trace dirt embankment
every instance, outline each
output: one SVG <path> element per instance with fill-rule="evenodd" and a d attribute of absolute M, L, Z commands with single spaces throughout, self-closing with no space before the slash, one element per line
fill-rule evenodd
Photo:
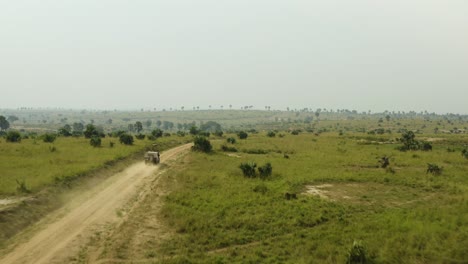
<path fill-rule="evenodd" d="M 81 245 L 100 229 L 104 228 L 105 224 L 121 221 L 119 210 L 130 203 L 137 203 L 140 199 L 133 199 L 150 188 L 145 184 L 152 180 L 161 166 L 146 165 L 141 161 L 116 174 L 100 184 L 93 187 L 86 192 L 74 197 L 68 204 L 39 223 L 32 229 L 37 231 L 26 241 L 14 243 L 9 249 L 9 253 L 0 258 L 0 263 L 66 263 L 70 256 L 77 255 Z M 175 159 L 189 149 L 191 145 L 187 144 L 167 151 L 161 154 L 162 165 Z M 21 241 L 20 237 L 15 241 Z"/>

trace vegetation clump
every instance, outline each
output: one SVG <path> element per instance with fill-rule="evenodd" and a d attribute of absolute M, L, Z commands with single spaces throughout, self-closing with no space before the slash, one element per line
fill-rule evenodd
<path fill-rule="evenodd" d="M 226 138 L 228 139 L 226 140 L 228 143 L 235 144 L 236 143 L 236 139 L 232 137 L 228 137 L 230 138 Z"/>
<path fill-rule="evenodd" d="M 401 138 L 398 140 L 403 143 L 403 146 L 402 146 L 398 148 L 400 151 L 417 150 L 429 151 L 432 150 L 432 146 L 429 142 L 425 142 L 419 141 L 415 139 L 415 135 L 413 131 L 408 131 L 404 133 L 403 133 Z"/>
<path fill-rule="evenodd" d="M 21 134 L 17 131 L 10 131 L 6 134 L 6 138 L 5 136 L 7 142 L 17 142 L 17 143 L 21 142 Z"/>
<path fill-rule="evenodd" d="M 212 146 L 210 142 L 206 137 L 202 136 L 196 136 L 194 139 L 194 146 L 192 146 L 192 150 L 195 151 L 205 152 L 206 153 L 211 152 L 212 148 Z"/>
<path fill-rule="evenodd" d="M 352 246 L 348 253 L 346 264 L 362 264 L 369 263 L 369 261 L 366 255 L 366 251 L 364 246 L 362 245 L 361 241 L 354 241 Z"/>
<path fill-rule="evenodd" d="M 269 131 L 267 134 L 268 137 L 275 137 L 276 135 L 277 134 L 273 131 Z"/>
<path fill-rule="evenodd" d="M 257 177 L 256 169 L 258 169 L 258 174 L 260 179 L 265 179 L 271 176 L 272 172 L 272 166 L 269 162 L 264 165 L 257 168 L 257 164 L 254 162 L 247 162 L 245 163 L 241 163 L 239 167 L 242 171 L 244 176 L 248 178 L 253 178 Z"/>
<path fill-rule="evenodd" d="M 461 152 L 462 156 L 467 159 L 468 159 L 468 149 L 463 149 Z"/>
<path fill-rule="evenodd" d="M 120 143 L 124 144 L 125 145 L 132 145 L 134 141 L 134 140 L 133 136 L 126 133 L 122 134 L 121 134 L 119 138 Z"/>
<path fill-rule="evenodd" d="M 55 134 L 47 133 L 43 135 L 42 134 L 42 138 L 43 142 L 48 143 L 53 143 L 55 141 L 56 137 L 56 135 Z"/>
<path fill-rule="evenodd" d="M 443 167 L 438 166 L 437 164 L 430 163 L 426 164 L 428 165 L 427 167 L 426 174 L 431 173 L 433 175 L 438 176 L 436 175 L 441 175 L 442 173 Z"/>
<path fill-rule="evenodd" d="M 98 136 L 92 136 L 90 139 L 90 145 L 94 147 L 100 147 L 101 145 L 101 138 Z"/>
<path fill-rule="evenodd" d="M 247 139 L 248 135 L 247 132 L 243 131 L 238 132 L 237 134 L 240 140 L 241 139 Z"/>
<path fill-rule="evenodd" d="M 256 175 L 256 170 L 257 164 L 253 162 L 249 162 L 245 163 L 240 163 L 242 164 L 238 167 L 242 170 L 244 176 L 250 178 L 254 178 Z"/>
<path fill-rule="evenodd" d="M 259 173 L 259 177 L 262 179 L 265 179 L 271 176 L 272 172 L 272 168 L 271 163 L 266 163 L 266 164 L 258 168 Z"/>
<path fill-rule="evenodd" d="M 230 147 L 223 144 L 221 147 L 221 150 L 225 152 L 237 152 L 238 150 L 234 147 Z"/>

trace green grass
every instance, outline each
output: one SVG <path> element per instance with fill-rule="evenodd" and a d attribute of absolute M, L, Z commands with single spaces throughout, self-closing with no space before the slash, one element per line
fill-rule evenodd
<path fill-rule="evenodd" d="M 143 151 L 143 149 L 154 142 L 147 140 L 135 140 L 133 145 L 129 146 L 120 144 L 118 138 L 111 138 L 107 137 L 102 139 L 102 147 L 94 148 L 89 143 L 89 139 L 68 137 L 70 138 L 60 137 L 53 143 L 45 143 L 41 140 L 37 139 L 24 139 L 19 143 L 9 143 L 2 139 L 0 141 L 0 165 L 1 171 L 0 192 L 0 196 L 16 194 L 18 185 L 17 181 L 25 183 L 26 189 L 35 192 L 48 185 L 73 179 L 84 175 L 90 171 L 111 165 L 114 162 L 125 158 L 133 154 Z M 172 141 L 184 141 L 184 139 L 179 137 L 165 137 L 155 141 L 162 146 Z M 115 142 L 114 146 L 110 148 L 110 142 Z"/>
<path fill-rule="evenodd" d="M 468 259 L 468 180 L 466 176 L 468 161 L 457 152 L 449 153 L 445 149 L 467 143 L 464 136 L 450 136 L 446 140 L 435 143 L 433 152 L 401 152 L 396 150 L 397 144 L 363 144 L 355 137 L 366 137 L 365 133 L 340 136 L 336 133 L 324 133 L 319 136 L 303 133 L 297 136 L 288 134 L 283 138 L 270 138 L 261 133 L 239 141 L 234 146 L 241 150 L 262 150 L 268 154 L 250 154 L 246 151 L 228 155 L 219 149 L 224 142 L 214 142 L 215 153 L 210 154 L 192 153 L 185 170 L 175 171 L 178 184 L 167 198 L 162 214 L 167 224 L 175 230 L 176 235 L 164 243 L 161 252 L 173 257 L 171 261 L 175 263 L 186 261 L 194 263 L 344 263 L 354 241 L 361 240 L 372 262 L 381 263 L 462 263 Z M 254 161 L 260 166 L 270 161 L 274 169 L 271 179 L 265 180 L 245 178 L 239 168 L 240 162 Z M 341 191 L 352 196 L 350 201 L 343 199 L 330 200 L 303 194 L 307 185 L 319 185 L 324 183 L 336 185 L 334 196 L 339 196 Z M 437 176 L 426 174 L 427 163 L 436 163 L 444 167 L 443 175 Z M 395 174 L 377 167 L 379 157 L 390 156 L 390 164 Z M 297 199 L 285 199 L 285 193 L 297 193 Z M 284 153 L 288 153 L 289 159 L 284 158 Z"/>

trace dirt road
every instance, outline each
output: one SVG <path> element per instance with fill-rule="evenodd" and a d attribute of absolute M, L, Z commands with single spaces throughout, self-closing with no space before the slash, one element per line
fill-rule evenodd
<path fill-rule="evenodd" d="M 59 210 L 45 223 L 38 223 L 37 232 L 28 240 L 15 246 L 10 253 L 0 258 L 0 263 L 67 263 L 66 258 L 76 253 L 81 245 L 96 229 L 107 223 L 119 221 L 121 217 L 119 210 L 127 204 L 141 192 L 145 192 L 145 183 L 154 178 L 160 166 L 145 165 L 144 162 L 139 162 L 116 174 L 90 190 L 73 198 L 68 204 Z M 161 153 L 162 165 L 175 160 L 189 149 L 191 145 L 187 144 Z"/>

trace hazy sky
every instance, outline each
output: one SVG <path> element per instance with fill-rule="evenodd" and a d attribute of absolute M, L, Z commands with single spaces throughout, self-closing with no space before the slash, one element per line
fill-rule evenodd
<path fill-rule="evenodd" d="M 127 109 L 175 107 L 209 107 L 254 105 L 257 109 L 269 104 L 273 108 L 344 108 L 362 111 L 405 110 L 468 113 L 468 1 L 464 0 L 302 0 L 230 0 L 169 0 L 165 1 L 119 0 L 5 0 L 0 2 L 0 108 L 33 107 L 61 107 L 72 108 Z"/>

